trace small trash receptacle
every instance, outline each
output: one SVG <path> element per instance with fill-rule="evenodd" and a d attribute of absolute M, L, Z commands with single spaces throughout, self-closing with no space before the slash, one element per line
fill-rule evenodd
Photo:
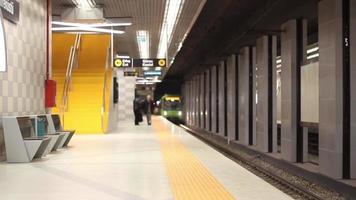
<path fill-rule="evenodd" d="M 38 118 L 37 121 L 37 134 L 39 137 L 43 137 L 46 133 L 46 123 L 44 119 Z"/>

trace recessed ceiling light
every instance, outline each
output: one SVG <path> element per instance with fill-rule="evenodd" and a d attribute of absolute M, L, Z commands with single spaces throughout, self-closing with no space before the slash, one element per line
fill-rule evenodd
<path fill-rule="evenodd" d="M 94 0 L 72 0 L 72 1 L 78 8 L 82 8 L 87 9 L 93 8 L 97 5 L 96 4 Z"/>
<path fill-rule="evenodd" d="M 148 31 L 142 30 L 136 32 L 138 47 L 139 47 L 140 57 L 144 59 L 150 58 L 149 57 L 149 35 Z"/>

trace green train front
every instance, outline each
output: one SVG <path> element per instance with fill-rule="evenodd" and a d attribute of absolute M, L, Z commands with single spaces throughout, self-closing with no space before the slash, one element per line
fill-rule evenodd
<path fill-rule="evenodd" d="M 164 95 L 161 99 L 161 115 L 169 119 L 176 120 L 180 120 L 182 119 L 181 102 L 180 96 L 174 95 Z"/>

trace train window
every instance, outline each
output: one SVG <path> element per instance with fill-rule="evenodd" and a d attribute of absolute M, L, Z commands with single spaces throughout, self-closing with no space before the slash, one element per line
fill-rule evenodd
<path fill-rule="evenodd" d="M 169 101 L 165 100 L 163 103 L 164 108 L 167 110 L 175 110 L 180 109 L 180 101 L 178 100 L 172 100 L 174 101 L 168 100 Z"/>

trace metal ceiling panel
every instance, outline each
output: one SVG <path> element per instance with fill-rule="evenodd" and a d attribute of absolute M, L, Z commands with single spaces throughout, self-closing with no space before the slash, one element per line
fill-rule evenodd
<path fill-rule="evenodd" d="M 115 35 L 115 45 L 119 53 L 127 54 L 133 57 L 139 57 L 139 52 L 136 37 L 136 31 L 141 30 L 146 30 L 149 32 L 150 40 L 150 57 L 156 57 L 157 55 L 160 38 L 160 33 L 164 16 L 166 0 L 96 0 L 96 3 L 104 8 L 104 17 L 132 17 L 133 25 L 126 28 L 126 33 L 122 35 Z M 181 16 L 178 21 L 172 37 L 171 44 L 168 51 L 171 58 L 174 55 L 182 39 L 190 26 L 193 19 L 201 3 L 207 0 L 185 0 L 185 2 L 181 12 Z M 53 4 L 53 12 L 59 12 L 57 10 L 66 5 L 73 5 L 70 0 L 55 0 Z"/>

